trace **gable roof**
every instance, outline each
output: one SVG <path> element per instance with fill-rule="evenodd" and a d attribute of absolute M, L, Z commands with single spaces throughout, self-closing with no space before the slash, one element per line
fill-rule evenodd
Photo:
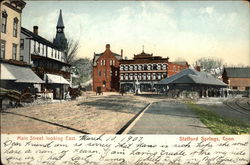
<path fill-rule="evenodd" d="M 250 78 L 250 67 L 226 67 L 228 68 L 224 68 L 224 72 L 226 72 L 226 76 L 230 78 Z"/>
<path fill-rule="evenodd" d="M 93 66 L 97 66 L 97 61 L 99 58 L 100 57 L 105 53 L 102 53 L 98 54 L 94 53 L 93 64 Z M 112 54 L 117 60 L 121 60 L 122 59 L 121 55 L 111 52 Z"/>
<path fill-rule="evenodd" d="M 221 86 L 225 87 L 228 85 L 223 82 L 217 79 L 211 75 L 205 72 L 200 72 L 196 70 L 192 69 L 189 68 L 189 69 L 182 70 L 182 71 L 170 77 L 164 79 L 158 82 L 158 84 L 163 84 L 167 85 L 168 84 L 201 84 L 206 85 Z"/>
<path fill-rule="evenodd" d="M 59 50 L 57 46 L 56 48 L 56 45 L 44 38 L 40 36 L 35 34 L 29 30 L 23 27 L 21 27 L 21 33 L 22 33 L 26 35 L 32 39 L 39 42 L 43 44 Z"/>

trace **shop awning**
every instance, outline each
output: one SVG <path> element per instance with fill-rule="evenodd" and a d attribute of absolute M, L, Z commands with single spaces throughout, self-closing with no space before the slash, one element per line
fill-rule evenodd
<path fill-rule="evenodd" d="M 1 68 L 0 79 L 3 80 L 13 80 L 17 83 L 44 83 L 44 81 L 37 76 L 31 69 L 31 68 L 19 66 L 14 65 L 10 64 L 1 64 Z"/>
<path fill-rule="evenodd" d="M 44 81 L 45 79 L 47 83 L 56 84 L 70 84 L 66 79 L 61 76 L 52 74 L 45 74 L 45 78 Z"/>

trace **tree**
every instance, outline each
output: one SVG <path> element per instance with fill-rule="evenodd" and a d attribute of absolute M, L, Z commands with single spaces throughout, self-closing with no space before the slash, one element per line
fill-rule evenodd
<path fill-rule="evenodd" d="M 68 39 L 67 44 L 67 49 L 65 51 L 65 59 L 66 63 L 67 63 L 71 65 L 72 65 L 75 60 L 76 60 L 76 56 L 78 52 L 79 46 L 79 40 Z"/>
<path fill-rule="evenodd" d="M 73 83 L 74 85 L 78 85 L 85 82 L 89 81 L 91 79 L 92 71 L 92 60 L 88 58 L 80 58 L 76 60 L 75 60 L 72 62 L 71 73 L 73 73 L 73 79 L 72 77 Z"/>
<path fill-rule="evenodd" d="M 200 66 L 202 70 L 211 74 L 216 77 L 217 77 L 221 76 L 223 69 L 223 60 L 218 58 L 201 58 L 197 60 L 196 60 L 194 64 L 194 66 Z"/>

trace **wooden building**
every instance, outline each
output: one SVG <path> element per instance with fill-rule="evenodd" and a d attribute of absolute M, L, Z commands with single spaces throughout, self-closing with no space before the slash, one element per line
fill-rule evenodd
<path fill-rule="evenodd" d="M 66 39 L 62 36 L 64 26 L 62 22 L 62 16 L 60 11 L 57 28 L 57 33 L 60 33 L 60 35 L 57 34 L 55 40 L 54 38 L 55 44 L 49 41 L 38 34 L 38 26 L 33 26 L 33 32 L 25 28 L 21 27 L 21 43 L 20 47 L 21 51 L 21 60 L 31 65 L 33 70 L 39 77 L 46 82 L 37 90 L 41 91 L 50 90 L 53 94 L 54 99 L 65 99 L 65 94 L 67 90 L 70 85 L 71 79 L 71 74 L 66 70 L 71 66 L 66 62 L 65 51 L 64 53 Z M 61 41 L 62 47 L 59 46 Z"/>
<path fill-rule="evenodd" d="M 93 70 L 92 74 L 93 82 L 93 91 L 101 90 L 102 92 L 113 91 L 119 91 L 119 60 L 123 59 L 122 58 L 122 52 L 121 50 L 121 55 L 114 53 L 110 50 L 110 44 L 107 44 L 106 46 L 106 50 L 102 53 L 98 54 L 94 53 L 93 64 Z"/>
<path fill-rule="evenodd" d="M 194 70 L 196 69 L 192 69 L 188 68 L 190 69 L 185 69 L 176 74 L 166 78 L 158 82 L 158 87 L 162 89 L 165 89 L 166 94 L 172 92 L 178 92 L 176 93 L 179 97 L 182 93 L 184 93 L 188 91 L 195 92 L 201 97 L 205 96 L 206 97 L 212 97 L 216 96 L 218 97 L 223 95 L 226 90 L 227 86 L 227 84 L 226 84 L 220 80 L 214 77 L 210 74 L 205 72 Z"/>
<path fill-rule="evenodd" d="M 13 99 L 17 98 L 16 95 L 10 95 L 3 91 L 11 91 L 13 90 L 18 93 L 24 93 L 25 90 L 29 88 L 33 88 L 35 84 L 40 84 L 45 82 L 37 76 L 32 70 L 30 65 L 22 61 L 20 54 L 20 46 L 21 44 L 20 39 L 21 29 L 22 11 L 26 4 L 23 0 L 3 0 L 5 1 L 0 0 L 0 26 L 0 85 L 0 109 L 9 107 L 12 103 Z"/>
<path fill-rule="evenodd" d="M 246 90 L 250 90 L 250 67 L 225 67 L 223 71 L 222 78 L 224 83 L 228 84 L 228 85 L 230 89 L 243 91 Z"/>

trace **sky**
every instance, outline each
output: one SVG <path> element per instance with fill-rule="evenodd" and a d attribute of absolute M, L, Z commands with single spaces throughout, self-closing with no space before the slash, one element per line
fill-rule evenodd
<path fill-rule="evenodd" d="M 101 53 L 105 51 L 105 45 L 110 43 L 112 52 L 120 54 L 122 48 L 125 57 L 133 58 L 134 54 L 138 54 L 142 52 L 143 46 L 146 53 L 152 53 L 156 56 L 169 57 L 170 61 L 181 60 L 185 60 L 192 65 L 198 58 L 213 58 L 222 59 L 225 64 L 229 66 L 236 65 L 250 65 L 250 6 L 248 2 L 238 1 L 145 1 L 26 1 L 26 5 L 22 14 L 22 26 L 32 31 L 34 25 L 39 26 L 39 35 L 47 39 L 52 41 L 56 34 L 56 26 L 60 9 L 62 9 L 63 18 L 65 29 L 65 35 L 69 39 L 79 40 L 80 46 L 77 57 L 82 58 L 87 57 L 92 59 L 95 51 L 95 53 Z"/>

